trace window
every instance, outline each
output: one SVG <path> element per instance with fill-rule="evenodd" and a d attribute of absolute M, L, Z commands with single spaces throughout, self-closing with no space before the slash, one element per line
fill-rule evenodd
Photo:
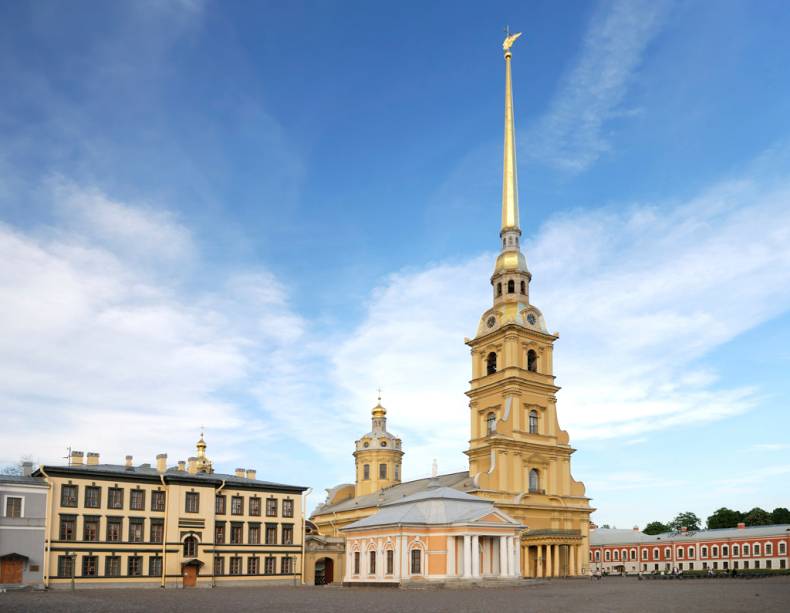
<path fill-rule="evenodd" d="M 659 550 L 658 548 L 654 548 L 652 552 L 653 556 L 653 560 L 658 560 L 659 558 Z"/>
<path fill-rule="evenodd" d="M 217 495 L 215 499 L 215 514 L 226 514 L 226 495 Z"/>
<path fill-rule="evenodd" d="M 487 434 L 494 434 L 496 431 L 496 417 L 495 413 L 491 412 L 487 414 L 486 423 L 486 430 Z"/>
<path fill-rule="evenodd" d="M 183 553 L 184 557 L 196 557 L 197 553 L 197 538 L 193 536 L 189 536 L 183 540 Z"/>
<path fill-rule="evenodd" d="M 89 576 L 87 577 L 97 576 L 98 572 L 98 557 L 91 555 L 82 556 L 82 576 Z"/>
<path fill-rule="evenodd" d="M 142 556 L 133 555 L 128 557 L 128 576 L 142 576 Z"/>
<path fill-rule="evenodd" d="M 507 283 L 508 290 L 507 290 L 509 294 L 511 294 L 515 293 L 515 281 L 511 279 Z"/>
<path fill-rule="evenodd" d="M 215 544 L 225 544 L 225 522 L 215 522 L 215 536 L 214 540 Z"/>
<path fill-rule="evenodd" d="M 243 515 L 243 496 L 233 496 L 231 499 L 231 514 L 236 515 Z"/>
<path fill-rule="evenodd" d="M 721 549 L 722 553 L 722 556 L 726 556 L 725 557 L 729 555 L 729 549 L 727 545 L 723 545 Z"/>
<path fill-rule="evenodd" d="M 534 350 L 530 349 L 527 354 L 527 365 L 528 371 L 537 372 L 538 368 L 537 369 L 538 363 L 537 354 Z"/>
<path fill-rule="evenodd" d="M 74 574 L 74 557 L 70 555 L 63 555 L 58 557 L 58 567 L 57 569 L 58 577 L 72 577 Z"/>
<path fill-rule="evenodd" d="M 250 497 L 249 502 L 249 515 L 254 516 L 261 516 L 261 499 L 258 497 Z"/>
<path fill-rule="evenodd" d="M 369 480 L 370 478 L 370 468 L 368 464 L 364 464 L 363 467 L 363 480 Z"/>
<path fill-rule="evenodd" d="M 411 574 L 421 574 L 421 550 L 416 548 L 411 550 Z"/>
<path fill-rule="evenodd" d="M 522 295 L 526 295 L 526 285 L 525 281 L 521 281 L 520 284 L 520 291 Z"/>
<path fill-rule="evenodd" d="M 93 516 L 85 516 L 83 519 L 83 541 L 99 541 L 99 517 Z"/>
<path fill-rule="evenodd" d="M 273 524 L 267 523 L 265 529 L 265 544 L 277 544 L 277 525 Z"/>
<path fill-rule="evenodd" d="M 281 533 L 282 537 L 282 544 L 288 545 L 293 544 L 293 525 L 289 524 L 283 524 Z"/>
<path fill-rule="evenodd" d="M 221 556 L 214 556 L 214 575 L 220 575 L 218 576 L 224 575 L 224 558 Z"/>
<path fill-rule="evenodd" d="M 371 575 L 375 574 L 376 570 L 376 552 L 374 551 L 369 551 L 369 567 L 368 571 Z"/>
<path fill-rule="evenodd" d="M 149 559 L 149 576 L 162 576 L 162 557 L 157 555 L 158 556 L 151 556 Z"/>
<path fill-rule="evenodd" d="M 394 551 L 390 549 L 386 551 L 386 575 L 392 575 L 394 571 Z"/>
<path fill-rule="evenodd" d="M 248 531 L 248 544 L 260 544 L 260 524 L 250 524 Z"/>
<path fill-rule="evenodd" d="M 682 547 L 676 550 L 677 559 L 683 559 L 684 557 L 684 551 Z"/>
<path fill-rule="evenodd" d="M 283 557 L 281 563 L 281 574 L 293 574 L 293 558 L 289 557 Z"/>
<path fill-rule="evenodd" d="M 599 562 L 600 560 L 600 550 L 596 550 L 595 553 L 595 558 L 596 562 Z"/>
<path fill-rule="evenodd" d="M 163 520 L 157 519 L 152 519 L 150 523 L 150 542 L 155 543 L 163 543 L 164 539 L 164 525 Z"/>
<path fill-rule="evenodd" d="M 96 486 L 85 486 L 84 503 L 85 508 L 100 508 L 100 498 L 101 488 Z"/>
<path fill-rule="evenodd" d="M 632 549 L 630 553 L 631 553 L 630 559 L 632 560 L 632 561 L 637 559 L 637 554 L 636 549 Z"/>
<path fill-rule="evenodd" d="M 282 501 L 282 513 L 283 517 L 293 518 L 294 514 L 294 503 L 292 499 L 287 499 Z M 397 477 L 397 470 L 396 472 L 396 479 Z"/>
<path fill-rule="evenodd" d="M 530 470 L 529 477 L 529 492 L 538 492 L 540 483 L 539 482 L 539 474 L 538 470 L 534 468 Z"/>
<path fill-rule="evenodd" d="M 145 490 L 136 489 L 130 491 L 130 510 L 145 510 Z"/>
<path fill-rule="evenodd" d="M 121 542 L 122 517 L 107 517 L 107 541 L 112 542 Z"/>
<path fill-rule="evenodd" d="M 394 478 L 396 481 L 400 481 L 400 464 L 396 464 L 395 466 L 394 473 Z"/>
<path fill-rule="evenodd" d="M 497 296 L 501 296 L 502 294 L 502 285 L 501 283 L 497 283 Z"/>
<path fill-rule="evenodd" d="M 742 548 L 743 550 L 743 555 L 745 556 L 749 556 L 750 554 L 750 548 L 748 544 L 744 544 Z M 733 547 L 733 552 L 735 549 L 735 547 Z"/>
<path fill-rule="evenodd" d="M 243 540 L 243 523 L 231 523 L 230 540 L 230 544 L 241 544 Z"/>
<path fill-rule="evenodd" d="M 123 509 L 123 491 L 121 488 L 113 487 L 108 489 L 108 508 L 113 509 Z"/>
<path fill-rule="evenodd" d="M 114 577 L 120 576 L 120 572 L 121 562 L 120 556 L 116 556 L 112 555 L 105 558 L 105 576 Z"/>
<path fill-rule="evenodd" d="M 780 542 L 778 546 L 778 551 L 779 555 L 784 555 L 786 551 L 786 543 L 784 542 Z"/>
<path fill-rule="evenodd" d="M 185 512 L 190 513 L 199 513 L 199 493 L 195 492 L 187 492 L 185 495 Z"/>
<path fill-rule="evenodd" d="M 538 414 L 536 410 L 531 410 L 529 414 L 529 433 L 538 433 Z"/>
<path fill-rule="evenodd" d="M 60 521 L 60 525 L 59 536 L 60 540 L 71 541 L 75 540 L 76 520 L 76 516 L 61 516 Z"/>
<path fill-rule="evenodd" d="M 354 552 L 354 574 L 359 576 L 360 572 L 360 552 Z"/>
<path fill-rule="evenodd" d="M 766 543 L 765 546 L 765 553 L 768 557 L 769 556 L 773 554 L 773 550 L 772 543 Z"/>
<path fill-rule="evenodd" d="M 718 546 L 713 545 L 711 549 L 712 553 L 712 557 L 718 557 L 719 553 L 718 550 Z"/>
<path fill-rule="evenodd" d="M 785 559 L 781 559 L 780 562 L 780 567 L 781 569 L 785 569 L 786 567 L 786 561 Z"/>
<path fill-rule="evenodd" d="M 278 512 L 277 509 L 278 507 L 276 498 L 269 498 L 266 502 L 266 517 L 276 517 Z"/>
<path fill-rule="evenodd" d="M 63 485 L 61 488 L 61 506 L 66 507 L 77 507 L 78 486 L 74 485 Z"/>
<path fill-rule="evenodd" d="M 161 512 L 165 511 L 165 491 L 153 491 L 151 497 L 151 510 L 154 511 Z"/>
<path fill-rule="evenodd" d="M 664 558 L 667 560 L 671 559 L 671 549 L 669 548 L 665 548 L 664 553 Z"/>
<path fill-rule="evenodd" d="M 688 557 L 689 559 L 693 559 L 695 556 L 695 548 L 693 547 L 689 547 L 688 550 Z"/>
<path fill-rule="evenodd" d="M 264 574 L 271 575 L 275 574 L 275 558 L 270 556 L 265 558 L 264 569 Z"/>
<path fill-rule="evenodd" d="M 733 556 L 738 556 L 739 554 L 739 545 L 734 545 L 733 544 L 732 549 Z"/>
<path fill-rule="evenodd" d="M 487 374 L 490 375 L 495 373 L 497 369 L 497 356 L 495 352 L 490 352 L 487 357 Z"/>
<path fill-rule="evenodd" d="M 755 560 L 754 563 L 754 568 L 760 568 L 760 562 L 759 560 Z"/>
<path fill-rule="evenodd" d="M 12 518 L 22 518 L 22 497 L 7 496 L 6 500 L 5 517 Z"/>
<path fill-rule="evenodd" d="M 247 565 L 247 575 L 255 575 L 259 574 L 259 557 L 252 557 L 248 558 Z"/>
<path fill-rule="evenodd" d="M 747 560 L 745 561 L 744 562 L 744 569 L 748 569 L 749 567 L 749 561 Z M 737 565 L 737 562 L 736 563 Z"/>
<path fill-rule="evenodd" d="M 139 543 L 144 541 L 144 518 L 129 518 L 129 542 L 134 543 Z"/>
<path fill-rule="evenodd" d="M 648 558 L 648 550 L 646 549 L 642 549 L 641 552 L 641 557 L 643 561 L 646 561 Z"/>
<path fill-rule="evenodd" d="M 229 575 L 241 575 L 242 564 L 242 560 L 240 557 L 236 556 L 230 558 L 229 569 Z"/>
<path fill-rule="evenodd" d="M 387 466 L 384 462 L 379 465 L 379 479 L 387 479 Z"/>
<path fill-rule="evenodd" d="M 707 558 L 708 556 L 708 549 L 706 546 L 702 546 L 701 549 L 701 557 L 703 558 Z"/>
<path fill-rule="evenodd" d="M 753 555 L 757 556 L 761 555 L 760 550 L 761 552 L 761 547 L 759 543 L 755 543 L 753 546 Z"/>

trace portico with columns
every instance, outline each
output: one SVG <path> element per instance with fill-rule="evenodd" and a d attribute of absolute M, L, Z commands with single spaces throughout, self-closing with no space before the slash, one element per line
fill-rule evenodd
<path fill-rule="evenodd" d="M 584 559 L 582 535 L 577 531 L 573 530 L 536 530 L 522 534 L 521 545 L 523 560 L 522 572 L 524 577 L 533 578 L 562 578 L 582 574 Z"/>

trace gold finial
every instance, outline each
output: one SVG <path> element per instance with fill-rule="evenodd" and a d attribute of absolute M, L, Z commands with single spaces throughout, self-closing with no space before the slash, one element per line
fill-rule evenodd
<path fill-rule="evenodd" d="M 509 26 L 505 27 L 506 37 L 503 43 L 502 47 L 505 52 L 506 56 L 510 54 L 510 49 L 515 41 L 523 34 L 521 32 L 515 33 L 511 35 L 509 30 Z"/>

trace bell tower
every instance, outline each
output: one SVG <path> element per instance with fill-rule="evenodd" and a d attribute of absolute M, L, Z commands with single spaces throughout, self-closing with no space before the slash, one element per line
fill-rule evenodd
<path fill-rule="evenodd" d="M 401 462 L 403 454 L 401 447 L 401 440 L 388 432 L 386 428 L 386 410 L 381 404 L 380 396 L 377 404 L 372 410 L 372 430 L 355 442 L 356 449 L 354 453 L 356 469 L 355 496 L 363 496 L 397 484 L 401 482 Z"/>

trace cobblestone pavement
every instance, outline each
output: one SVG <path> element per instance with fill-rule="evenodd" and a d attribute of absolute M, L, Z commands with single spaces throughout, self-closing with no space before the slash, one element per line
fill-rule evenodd
<path fill-rule="evenodd" d="M 413 613 L 418 611 L 460 613 L 523 611 L 545 613 L 579 611 L 586 613 L 653 612 L 659 613 L 686 612 L 761 612 L 790 612 L 790 576 L 760 579 L 720 579 L 669 581 L 638 581 L 632 578 L 606 578 L 600 581 L 584 579 L 525 584 L 521 587 L 503 588 L 420 589 L 305 587 L 231 588 L 179 590 L 138 589 L 87 589 L 75 591 L 21 592 L 0 593 L 0 609 L 3 613 L 20 612 L 76 611 L 81 613 L 116 612 L 233 612 L 274 610 L 280 613 L 311 611 L 332 613 L 337 612 Z"/>

